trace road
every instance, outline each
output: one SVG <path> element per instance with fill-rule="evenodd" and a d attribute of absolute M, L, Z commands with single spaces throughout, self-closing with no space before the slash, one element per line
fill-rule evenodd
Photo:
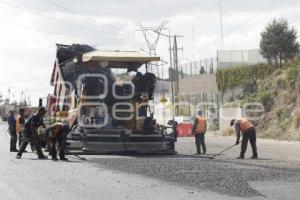
<path fill-rule="evenodd" d="M 250 148 L 245 160 L 238 160 L 234 159 L 239 153 L 239 145 L 233 148 L 212 160 L 207 157 L 233 144 L 236 139 L 229 137 L 217 137 L 212 133 L 208 133 L 206 139 L 208 147 L 208 154 L 200 157 L 192 156 L 195 150 L 193 138 L 179 138 L 177 145 L 178 155 L 172 156 L 119 156 L 113 155 L 83 156 L 87 161 L 81 160 L 73 156 L 68 156 L 69 162 L 55 162 L 50 159 L 46 160 L 38 160 L 36 154 L 26 152 L 21 160 L 15 159 L 15 153 L 8 152 L 9 146 L 9 138 L 6 132 L 6 124 L 0 122 L 0 129 L 0 199 L 11 200 L 45 200 L 60 199 L 69 200 L 120 199 L 145 200 L 156 199 L 226 199 L 298 199 L 300 192 L 300 142 L 294 142 L 266 140 L 258 139 L 259 160 L 250 160 Z"/>

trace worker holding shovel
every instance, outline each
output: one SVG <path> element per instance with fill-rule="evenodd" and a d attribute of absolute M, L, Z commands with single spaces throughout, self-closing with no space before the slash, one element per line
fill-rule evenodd
<path fill-rule="evenodd" d="M 230 123 L 230 126 L 234 126 L 236 132 L 237 138 L 236 145 L 238 145 L 240 141 L 240 133 L 241 131 L 243 135 L 241 147 L 241 152 L 239 157 L 236 158 L 238 159 L 244 159 L 244 155 L 246 151 L 248 142 L 249 140 L 251 145 L 253 154 L 251 158 L 252 159 L 257 159 L 258 157 L 257 153 L 256 140 L 256 131 L 254 126 L 249 119 L 245 118 L 238 118 L 236 119 L 232 119 Z"/>

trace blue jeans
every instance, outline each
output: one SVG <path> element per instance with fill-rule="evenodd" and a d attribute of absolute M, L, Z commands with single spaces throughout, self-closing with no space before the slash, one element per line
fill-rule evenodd
<path fill-rule="evenodd" d="M 17 138 L 16 130 L 15 129 L 10 127 L 9 129 L 10 137 L 11 137 L 10 140 L 10 151 L 15 150 L 16 150 Z"/>
<path fill-rule="evenodd" d="M 196 132 L 195 136 L 195 140 L 197 152 L 197 154 L 200 154 L 201 152 L 201 145 L 202 147 L 203 153 L 206 153 L 205 137 L 205 134 L 203 133 L 197 134 Z"/>

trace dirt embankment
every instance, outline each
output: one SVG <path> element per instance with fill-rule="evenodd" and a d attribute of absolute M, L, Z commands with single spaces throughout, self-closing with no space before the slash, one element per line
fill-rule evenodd
<path fill-rule="evenodd" d="M 261 120 L 258 121 L 257 126 L 258 137 L 269 138 L 280 140 L 293 140 L 300 141 L 300 61 L 285 66 L 276 70 L 266 78 L 254 81 L 249 90 L 249 85 L 245 86 L 240 86 L 242 90 L 238 97 L 233 97 L 234 101 L 230 103 L 238 103 L 242 105 L 246 103 L 259 101 L 264 105 L 265 109 Z"/>
<path fill-rule="evenodd" d="M 257 127 L 261 137 L 272 138 L 282 140 L 300 140 L 300 74 L 299 76 L 300 65 L 293 65 L 288 67 L 285 69 L 280 69 L 274 72 L 268 79 L 260 81 L 258 84 L 259 91 L 265 90 L 270 91 L 271 96 L 268 103 L 269 107 Z"/>

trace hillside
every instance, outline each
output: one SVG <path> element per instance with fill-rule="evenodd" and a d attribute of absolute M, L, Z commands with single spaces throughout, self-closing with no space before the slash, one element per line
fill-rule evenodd
<path fill-rule="evenodd" d="M 300 140 L 300 72 L 300 62 L 299 60 L 292 63 L 286 64 L 281 68 L 275 68 L 274 66 L 266 65 L 258 65 L 243 67 L 228 68 L 226 73 L 222 72 L 217 72 L 217 80 L 219 89 L 225 93 L 231 93 L 231 98 L 228 103 L 240 104 L 242 105 L 249 102 L 260 102 L 265 106 L 265 111 L 262 116 L 261 120 L 257 121 L 257 131 L 259 137 L 270 138 L 282 140 Z M 225 81 L 227 85 L 223 85 L 225 79 L 230 81 Z"/>

